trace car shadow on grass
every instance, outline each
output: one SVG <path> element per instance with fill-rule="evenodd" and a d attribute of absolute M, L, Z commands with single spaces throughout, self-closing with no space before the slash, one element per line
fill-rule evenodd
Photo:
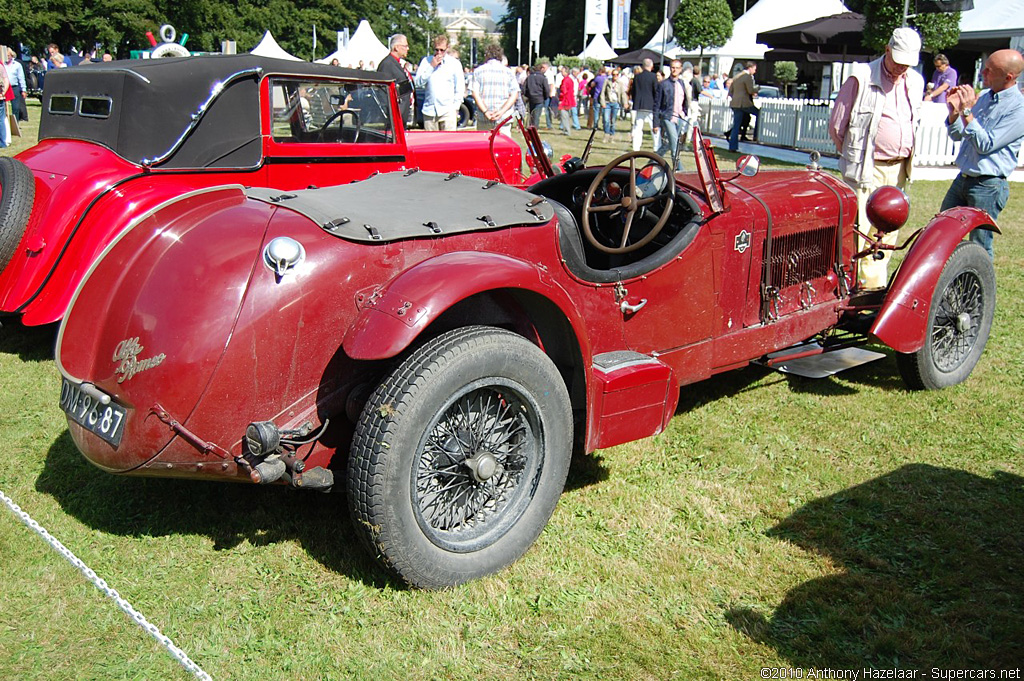
<path fill-rule="evenodd" d="M 960 470 L 915 464 L 805 505 L 769 531 L 768 535 L 829 557 L 842 572 L 804 583 L 789 592 L 779 607 L 768 617 L 756 608 L 734 607 L 725 614 L 731 625 L 752 639 L 776 649 L 792 666 L 802 668 L 1003 669 L 1020 667 L 1024 653 L 1024 478 L 1000 471 L 987 478 Z"/>
<path fill-rule="evenodd" d="M 28 327 L 24 326 L 15 318 L 0 319 L 0 354 L 15 354 L 24 361 L 47 361 L 53 359 L 58 323 L 41 326 Z"/>
<path fill-rule="evenodd" d="M 52 496 L 64 511 L 90 528 L 118 536 L 141 537 L 180 535 L 199 535 L 209 537 L 215 551 L 230 550 L 245 542 L 258 547 L 296 539 L 312 557 L 331 570 L 377 588 L 405 589 L 405 585 L 377 565 L 361 544 L 352 527 L 343 486 L 338 484 L 330 494 L 294 490 L 286 487 L 185 480 L 135 478 L 109 474 L 92 466 L 78 453 L 66 429 L 51 446 L 35 486 L 37 491 Z"/>

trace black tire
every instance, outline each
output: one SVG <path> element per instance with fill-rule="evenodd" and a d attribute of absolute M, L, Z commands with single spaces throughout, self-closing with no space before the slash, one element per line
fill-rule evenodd
<path fill-rule="evenodd" d="M 563 490 L 571 456 L 572 418 L 568 394 L 557 368 L 541 350 L 521 336 L 492 327 L 474 326 L 449 331 L 419 348 L 376 389 L 364 409 L 355 432 L 348 467 L 348 499 L 357 532 L 380 561 L 413 587 L 446 588 L 490 574 L 521 557 L 542 532 Z"/>
<path fill-rule="evenodd" d="M 994 316 L 996 297 L 995 274 L 991 259 L 983 247 L 973 242 L 967 241 L 960 243 L 945 264 L 932 296 L 924 346 L 915 353 L 897 353 L 897 363 L 903 379 L 914 390 L 935 390 L 955 385 L 967 379 L 980 358 L 987 341 Z"/>
<path fill-rule="evenodd" d="M 457 127 L 465 127 L 472 123 L 472 118 L 470 109 L 468 105 L 463 102 L 460 106 L 458 114 L 458 120 Z"/>
<path fill-rule="evenodd" d="M 24 235 L 33 208 L 35 185 L 35 180 L 30 170 L 21 162 L 11 157 L 0 157 L 0 273 L 6 267 Z"/>

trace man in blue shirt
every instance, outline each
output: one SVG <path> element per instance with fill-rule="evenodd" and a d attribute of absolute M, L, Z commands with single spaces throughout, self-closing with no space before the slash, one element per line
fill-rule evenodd
<path fill-rule="evenodd" d="M 1009 194 L 1008 177 L 1016 167 L 1018 154 L 1024 137 L 1024 97 L 1015 82 L 1024 69 L 1024 58 L 1017 50 L 1005 49 L 992 53 L 982 71 L 983 85 L 989 89 L 977 97 L 971 85 L 962 85 L 952 89 L 947 96 L 947 130 L 951 139 L 962 142 L 956 162 L 961 172 L 953 182 L 942 202 L 941 211 L 960 205 L 981 208 L 995 220 L 1006 204 Z M 970 234 L 970 238 L 984 247 L 993 256 L 993 232 L 976 228 Z"/>

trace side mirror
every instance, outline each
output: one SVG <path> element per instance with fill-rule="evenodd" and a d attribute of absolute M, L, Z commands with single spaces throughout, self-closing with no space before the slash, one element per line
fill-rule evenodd
<path fill-rule="evenodd" d="M 737 171 L 744 177 L 753 177 L 758 173 L 759 167 L 759 158 L 752 155 L 743 155 L 737 159 L 736 166 Z"/>

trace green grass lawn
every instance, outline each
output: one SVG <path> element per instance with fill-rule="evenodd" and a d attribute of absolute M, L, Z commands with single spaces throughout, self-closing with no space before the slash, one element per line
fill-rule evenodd
<path fill-rule="evenodd" d="M 1024 662 L 1024 420 L 1017 410 L 1024 402 L 1024 204 L 1015 185 L 996 240 L 998 308 L 988 348 L 969 382 L 943 392 L 911 393 L 902 386 L 892 357 L 817 382 L 750 368 L 684 388 L 677 414 L 664 434 L 574 460 L 568 486 L 547 529 L 524 558 L 495 576 L 439 593 L 407 590 L 380 571 L 355 541 L 342 491 L 321 495 L 239 485 L 115 477 L 93 468 L 74 449 L 57 403 L 60 382 L 51 354 L 55 330 L 4 326 L 0 339 L 0 487 L 108 582 L 215 678 L 456 678 L 757 679 L 760 667 L 1017 668 Z M 74 569 L 0 506 L 0 668 L 8 679 L 186 678 L 179 665 Z M 936 212 L 946 183 L 918 182 L 910 189 L 915 227 Z M 627 148 L 622 131 L 618 145 L 599 145 L 592 162 L 606 161 Z M 553 136 L 557 156 L 565 139 Z"/>

